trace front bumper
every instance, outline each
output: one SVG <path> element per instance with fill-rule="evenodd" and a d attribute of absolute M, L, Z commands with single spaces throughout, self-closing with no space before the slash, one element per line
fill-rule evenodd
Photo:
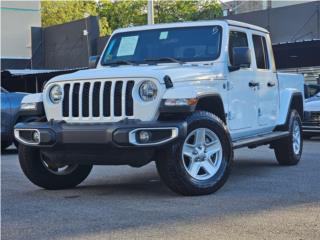
<path fill-rule="evenodd" d="M 128 120 L 115 123 L 70 123 L 53 121 L 47 122 L 39 122 L 19 123 L 16 125 L 14 130 L 15 138 L 22 144 L 30 146 L 48 148 L 71 145 L 75 146 L 90 145 L 97 145 L 101 146 L 108 145 L 116 148 L 127 147 L 159 147 L 185 137 L 187 129 L 185 122 L 162 122 L 158 121 L 150 122 L 144 122 L 133 120 Z M 142 131 L 147 132 L 149 139 L 148 141 L 140 139 L 140 132 Z"/>
<path fill-rule="evenodd" d="M 302 124 L 303 130 L 303 132 L 308 133 L 320 134 L 320 112 L 305 112 L 304 115 L 304 119 Z"/>

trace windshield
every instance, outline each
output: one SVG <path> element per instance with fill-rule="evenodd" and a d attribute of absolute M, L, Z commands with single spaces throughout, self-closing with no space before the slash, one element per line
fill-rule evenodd
<path fill-rule="evenodd" d="M 206 26 L 200 27 L 195 27 L 173 28 L 126 32 L 115 34 L 109 42 L 108 46 L 104 53 L 101 63 L 103 65 L 110 65 L 114 63 L 121 64 L 133 64 L 165 62 L 184 62 L 211 61 L 217 59 L 220 54 L 220 50 L 222 33 L 222 28 L 219 26 Z"/>

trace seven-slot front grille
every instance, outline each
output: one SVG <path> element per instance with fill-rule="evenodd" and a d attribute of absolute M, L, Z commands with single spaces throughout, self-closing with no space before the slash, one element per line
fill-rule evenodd
<path fill-rule="evenodd" d="M 62 116 L 68 118 L 72 117 L 75 118 L 95 117 L 106 118 L 123 118 L 133 116 L 134 113 L 133 108 L 133 101 L 132 92 L 134 85 L 134 80 L 124 81 L 119 80 L 117 81 L 89 81 L 65 83 L 63 87 L 64 91 L 64 96 L 62 104 Z"/>

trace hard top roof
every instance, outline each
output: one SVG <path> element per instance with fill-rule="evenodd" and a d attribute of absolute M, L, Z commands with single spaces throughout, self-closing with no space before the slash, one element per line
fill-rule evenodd
<path fill-rule="evenodd" d="M 215 25 L 219 25 L 228 24 L 226 25 L 241 27 L 250 29 L 266 33 L 269 33 L 269 31 L 261 27 L 246 23 L 238 21 L 223 19 L 225 20 L 216 20 L 202 21 L 184 22 L 172 23 L 158 24 L 135 26 L 124 28 L 117 29 L 114 33 L 124 32 L 135 31 L 149 30 L 156 29 L 168 28 L 183 27 L 189 27 Z"/>

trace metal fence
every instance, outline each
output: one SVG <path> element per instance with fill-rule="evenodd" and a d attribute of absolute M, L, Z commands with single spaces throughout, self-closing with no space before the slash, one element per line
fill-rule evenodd
<path fill-rule="evenodd" d="M 65 24 L 62 24 L 44 28 L 32 28 L 32 68 L 37 69 L 67 69 L 87 67 L 89 56 L 97 54 L 98 48 L 99 30 L 98 17 L 90 17 Z"/>

